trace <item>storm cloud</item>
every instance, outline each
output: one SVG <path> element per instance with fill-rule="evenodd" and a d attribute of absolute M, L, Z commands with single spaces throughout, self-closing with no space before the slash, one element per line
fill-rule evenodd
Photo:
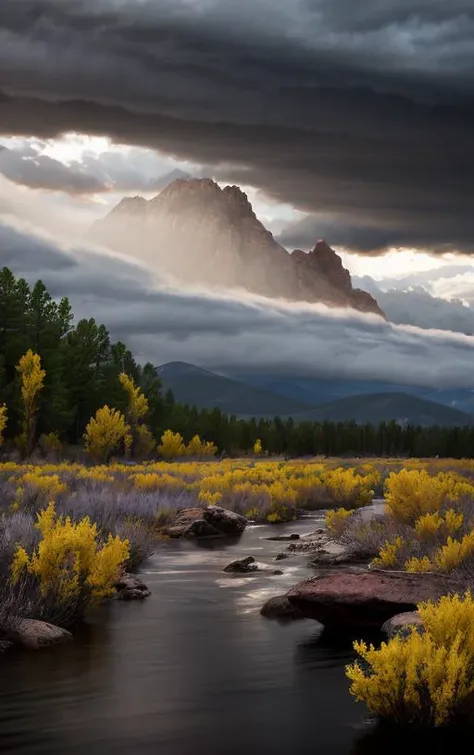
<path fill-rule="evenodd" d="M 57 160 L 40 153 L 39 149 L 29 146 L 12 149 L 0 145 L 0 173 L 12 182 L 36 189 L 42 189 L 48 191 L 61 191 L 73 194 L 89 194 L 108 190 L 107 185 L 99 177 L 85 171 L 78 162 L 68 166 Z"/>
<path fill-rule="evenodd" d="M 191 0 L 115 3 L 110 0 L 2 0 L 0 7 L 0 127 L 3 133 L 50 138 L 68 130 L 109 135 L 118 142 L 150 147 L 200 165 L 213 166 L 216 178 L 257 187 L 276 199 L 313 215 L 315 237 L 326 235 L 332 244 L 350 242 L 351 248 L 372 254 L 389 245 L 474 252 L 474 226 L 471 220 L 471 198 L 474 180 L 474 79 L 474 10 L 469 0 L 372 0 L 356 5 L 348 0 Z M 305 247 L 315 243 L 299 229 Z"/>
<path fill-rule="evenodd" d="M 391 324 L 378 317 L 341 309 L 330 309 L 320 304 L 298 304 L 252 296 L 240 291 L 214 291 L 182 286 L 155 276 L 147 267 L 132 259 L 97 248 L 84 246 L 69 248 L 60 245 L 51 237 L 21 222 L 2 219 L 0 227 L 0 265 L 7 265 L 31 282 L 41 278 L 55 297 L 69 296 L 77 317 L 93 317 L 107 325 L 114 337 L 124 340 L 140 358 L 158 364 L 173 360 L 187 361 L 212 369 L 288 373 L 311 376 L 332 376 L 393 381 L 425 385 L 474 387 L 472 364 L 474 357 L 474 338 L 452 333 Z"/>

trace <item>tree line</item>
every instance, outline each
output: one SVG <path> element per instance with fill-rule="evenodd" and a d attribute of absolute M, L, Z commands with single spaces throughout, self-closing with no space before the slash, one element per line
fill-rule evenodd
<path fill-rule="evenodd" d="M 121 412 L 127 418 L 137 448 L 141 443 L 150 449 L 152 440 L 157 444 L 167 429 L 180 434 L 187 445 L 197 435 L 217 447 L 218 452 L 232 456 L 252 452 L 258 440 L 266 453 L 290 456 L 320 455 L 335 456 L 411 456 L 470 457 L 474 450 L 474 427 L 430 427 L 402 426 L 394 421 L 377 425 L 359 425 L 354 422 L 296 422 L 292 419 L 242 419 L 224 414 L 218 409 L 199 409 L 175 402 L 172 391 L 164 392 L 156 367 L 150 363 L 139 365 L 125 344 L 113 341 L 106 327 L 92 319 L 83 319 L 75 323 L 70 303 L 66 297 L 56 302 L 40 280 L 32 288 L 24 279 L 16 277 L 7 267 L 0 271 L 0 404 L 8 406 L 8 419 L 3 430 L 6 442 L 12 446 L 20 439 L 31 448 L 40 437 L 55 435 L 65 444 L 72 446 L 82 445 L 86 429 L 92 417 L 106 405 Z M 41 390 L 36 395 L 34 411 L 34 430 L 25 428 L 25 406 L 22 388 L 24 376 L 18 366 L 29 350 L 40 358 Z M 25 440 L 25 431 L 33 436 Z"/>

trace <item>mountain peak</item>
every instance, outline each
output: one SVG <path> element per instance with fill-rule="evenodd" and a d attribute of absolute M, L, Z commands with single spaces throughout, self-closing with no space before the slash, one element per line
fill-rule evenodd
<path fill-rule="evenodd" d="M 245 192 L 238 186 L 230 185 L 222 189 L 213 179 L 180 177 L 164 187 L 156 197 L 149 201 L 139 197 L 126 198 L 103 220 L 96 223 L 92 231 L 92 239 L 125 253 L 133 253 L 166 273 L 186 282 L 229 288 L 239 287 L 260 295 L 296 301 L 322 302 L 331 306 L 352 307 L 361 311 L 383 315 L 375 300 L 368 294 L 353 289 L 349 272 L 344 268 L 341 259 L 324 240 L 319 240 L 310 254 L 297 250 L 290 255 L 273 237 L 270 231 L 259 221 Z"/>
<path fill-rule="evenodd" d="M 369 293 L 353 288 L 351 277 L 349 272 L 343 265 L 341 257 L 333 250 L 325 240 L 318 240 L 313 250 L 308 253 L 296 249 L 291 256 L 295 261 L 303 290 L 308 297 L 312 291 L 330 288 L 334 293 L 334 303 L 343 306 L 349 306 L 359 311 L 366 312 L 373 312 L 385 318 L 384 314 L 376 301 Z"/>
<path fill-rule="evenodd" d="M 143 211 L 146 207 L 148 203 L 146 199 L 138 195 L 131 197 L 124 197 L 119 203 L 112 211 L 111 214 L 115 213 L 119 214 L 123 212 L 132 213 L 138 213 Z"/>

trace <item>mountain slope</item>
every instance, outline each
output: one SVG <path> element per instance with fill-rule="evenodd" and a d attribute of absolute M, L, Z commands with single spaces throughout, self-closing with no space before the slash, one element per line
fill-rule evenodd
<path fill-rule="evenodd" d="M 312 411 L 308 413 L 307 418 L 317 421 L 344 421 L 353 420 L 359 423 L 366 423 L 377 424 L 383 421 L 395 420 L 399 422 L 407 422 L 414 425 L 428 426 L 432 425 L 447 426 L 464 426 L 473 424 L 473 418 L 464 412 L 420 397 L 402 393 L 379 393 L 346 397 L 317 407 Z"/>
<path fill-rule="evenodd" d="M 340 257 L 324 242 L 320 240 L 309 254 L 299 251 L 290 255 L 273 237 L 256 216 L 246 194 L 236 186 L 228 186 L 222 189 L 211 179 L 179 179 L 171 182 L 153 199 L 148 201 L 140 197 L 126 198 L 107 216 L 94 224 L 89 235 L 90 239 L 124 253 L 133 254 L 183 281 L 221 287 L 240 287 L 257 294 L 299 301 L 323 302 L 330 305 L 347 307 L 384 316 L 376 301 L 367 293 L 353 288 L 348 271 L 344 269 Z"/>
<path fill-rule="evenodd" d="M 234 372 L 227 376 L 248 383 L 254 386 L 288 398 L 292 398 L 310 404 L 316 405 L 325 404 L 345 397 L 381 393 L 406 393 L 412 395 L 419 395 L 442 404 L 452 405 L 465 411 L 464 407 L 458 406 L 448 400 L 443 400 L 444 393 L 438 392 L 432 393 L 434 389 L 417 386 L 392 384 L 371 380 L 352 380 L 340 378 L 312 378 L 288 375 L 283 376 L 265 373 L 242 373 Z M 440 393 L 441 399 L 436 397 Z"/>
<path fill-rule="evenodd" d="M 177 401 L 202 408 L 218 408 L 224 413 L 242 416 L 272 416 L 298 415 L 305 414 L 314 407 L 299 401 L 278 396 L 267 391 L 258 389 L 244 383 L 221 376 L 190 364 L 179 362 L 172 362 L 157 368 L 165 390 L 171 389 Z"/>

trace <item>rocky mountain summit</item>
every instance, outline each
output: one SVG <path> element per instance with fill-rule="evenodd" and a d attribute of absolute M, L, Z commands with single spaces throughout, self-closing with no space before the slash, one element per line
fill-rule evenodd
<path fill-rule="evenodd" d="M 298 301 L 321 302 L 333 306 L 344 306 L 384 316 L 375 299 L 366 292 L 353 288 L 349 272 L 343 267 L 341 259 L 324 241 L 319 241 L 312 252 L 294 251 L 291 255 L 277 242 L 256 216 L 246 194 L 238 186 L 228 186 L 222 189 L 211 179 L 178 179 L 173 181 L 154 198 L 149 201 L 141 197 L 126 198 L 103 219 L 95 223 L 91 230 L 90 239 L 121 252 L 134 255 L 182 281 L 221 287 L 239 287 L 260 295 Z"/>

